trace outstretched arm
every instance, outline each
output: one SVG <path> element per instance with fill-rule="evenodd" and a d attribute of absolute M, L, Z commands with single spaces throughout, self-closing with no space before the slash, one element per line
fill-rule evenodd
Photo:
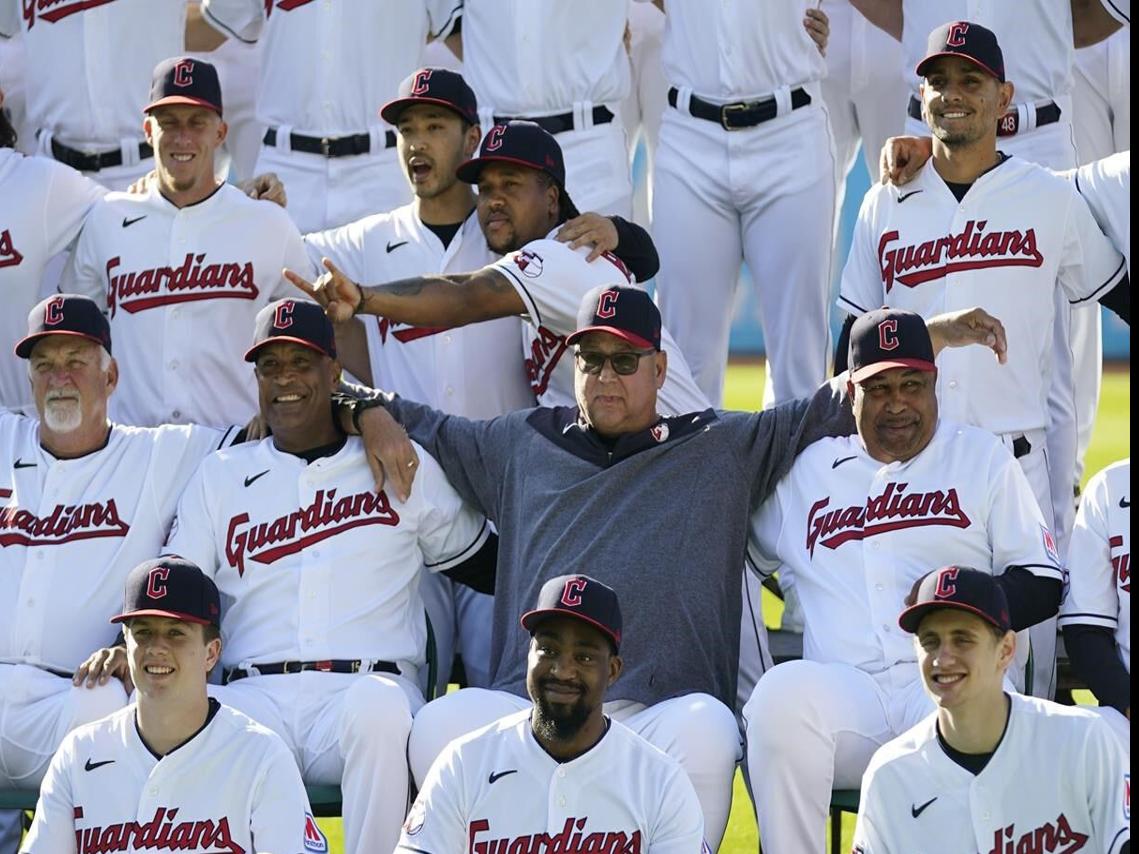
<path fill-rule="evenodd" d="M 287 268 L 284 277 L 322 306 L 333 323 L 343 323 L 360 313 L 382 316 L 394 321 L 420 326 L 455 327 L 496 318 L 522 314 L 526 311 L 524 303 L 508 280 L 490 266 L 473 273 L 415 277 L 375 286 L 362 286 L 351 280 L 327 257 L 321 261 L 327 272 L 312 282 Z"/>

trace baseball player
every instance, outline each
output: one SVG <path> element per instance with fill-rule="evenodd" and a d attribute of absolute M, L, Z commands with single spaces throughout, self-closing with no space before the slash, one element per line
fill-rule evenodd
<path fill-rule="evenodd" d="M 346 851 L 391 851 L 408 805 L 407 739 L 413 713 L 424 701 L 416 680 L 425 662 L 426 628 L 417 584 L 422 569 L 462 576 L 493 564 L 496 546 L 483 517 L 462 503 L 431 458 L 422 452 L 415 490 L 407 500 L 374 486 L 359 438 L 345 438 L 334 423 L 328 400 L 338 374 L 331 324 L 317 305 L 289 298 L 271 304 L 258 313 L 254 341 L 245 358 L 254 365 L 263 416 L 273 436 L 208 457 L 184 492 L 166 551 L 193 561 L 215 581 L 228 604 L 220 624 L 228 641 L 221 655 L 225 685 L 216 696 L 279 733 L 291 747 L 307 782 L 342 785 Z"/>
<path fill-rule="evenodd" d="M 1010 604 L 997 578 L 967 567 L 948 566 L 928 574 L 917 588 L 913 604 L 897 620 L 904 632 L 912 633 L 923 685 L 936 706 L 936 712 L 876 752 L 863 780 L 853 851 L 859 854 L 980 851 L 995 854 L 1034 851 L 1127 852 L 1130 844 L 1130 774 L 1126 760 L 1103 722 L 1088 711 L 1006 692 L 1002 682 L 1015 656 L 1017 637 L 1011 629 Z"/>
<path fill-rule="evenodd" d="M 632 187 L 625 130 L 618 116 L 620 105 L 630 91 L 629 60 L 623 40 L 627 19 L 626 3 L 609 0 L 583 0 L 569 5 L 555 0 L 464 0 L 462 14 L 462 46 L 464 73 L 478 97 L 483 128 L 506 123 L 514 118 L 536 122 L 556 137 L 565 157 L 565 186 L 582 210 L 594 210 L 632 218 Z"/>
<path fill-rule="evenodd" d="M 266 127 L 256 171 L 278 173 L 290 191 L 289 212 L 303 233 L 346 224 L 366 215 L 395 208 L 410 201 L 409 189 L 398 164 L 394 129 L 375 114 L 378 107 L 393 97 L 401 80 L 420 64 L 427 39 L 444 38 L 452 31 L 463 3 L 454 0 L 415 0 L 394 5 L 370 2 L 266 2 L 262 0 L 202 0 L 203 18 L 223 35 L 245 42 L 263 42 L 257 110 L 258 120 Z M 299 56 L 313 57 L 313 62 L 297 62 Z"/>
<path fill-rule="evenodd" d="M 9 352 L 23 334 L 27 311 L 39 301 L 44 272 L 50 260 L 75 240 L 90 208 L 107 192 L 104 188 L 67 167 L 42 158 L 27 157 L 14 149 L 15 138 L 7 121 L 0 113 L 0 196 L 6 201 L 0 209 L 0 291 L 4 296 L 5 311 L 0 314 L 0 351 Z M 32 401 L 27 377 L 21 362 L 9 358 L 0 361 L 0 407 L 30 412 Z M 4 102 L 4 94 L 0 91 L 0 107 Z"/>
<path fill-rule="evenodd" d="M 220 659 L 222 643 L 219 633 L 220 601 L 217 587 L 195 565 L 175 558 L 140 563 L 127 577 L 123 611 L 111 620 L 123 624 L 131 680 L 136 689 L 134 702 L 114 714 L 71 732 L 55 754 L 43 783 L 32 828 L 20 851 L 30 854 L 92 854 L 97 851 L 167 848 L 236 852 L 291 852 L 328 851 L 327 843 L 309 812 L 303 784 L 288 749 L 276 734 L 206 695 L 207 675 Z"/>
<path fill-rule="evenodd" d="M 1056 291 L 1072 304 L 1092 303 L 1126 278 L 1125 262 L 1099 230 L 1086 206 L 1071 184 L 1020 158 L 1007 158 L 996 149 L 997 121 L 1013 98 L 1013 86 L 1004 81 L 1002 52 L 992 31 L 971 22 L 951 22 L 931 32 L 927 57 L 919 66 L 925 110 L 934 133 L 933 156 L 906 188 L 873 187 L 862 204 L 837 304 L 855 317 L 882 303 L 926 315 L 954 306 L 977 303 L 1006 321 L 1013 361 L 998 370 L 982 353 L 963 350 L 945 355 L 938 376 L 938 394 L 943 413 L 952 419 L 996 432 L 1020 461 L 1050 529 L 1056 531 L 1062 553 L 1066 542 L 1065 507 L 1054 504 L 1052 470 L 1059 467 L 1070 481 L 1075 455 L 1059 460 L 1045 453 L 1052 371 Z M 1036 665 L 1033 690 L 1051 695 L 1055 626 L 1043 626 L 1032 636 Z"/>
<path fill-rule="evenodd" d="M 566 356 L 566 336 L 572 333 L 581 299 L 594 286 L 631 283 L 632 278 L 626 265 L 610 252 L 589 262 L 590 248 L 574 248 L 555 239 L 558 226 L 578 213 L 565 188 L 565 169 L 559 144 L 552 135 L 533 123 L 517 121 L 491 128 L 482 141 L 478 156 L 459 165 L 458 179 L 478 186 L 477 215 L 489 249 L 506 256 L 476 272 L 415 277 L 380 286 L 360 287 L 328 262 L 329 272 L 314 283 L 286 270 L 287 279 L 326 306 L 334 322 L 344 322 L 359 313 L 374 314 L 393 321 L 427 327 L 453 327 L 493 318 L 523 315 L 529 322 L 524 329 L 523 356 L 533 396 L 543 405 L 566 405 L 574 402 L 572 361 Z M 662 334 L 671 367 L 660 398 L 667 415 L 706 409 L 707 400 L 693 382 L 683 355 L 666 331 Z"/>
<path fill-rule="evenodd" d="M 755 280 L 768 362 L 766 403 L 809 394 L 826 375 L 829 357 L 828 298 L 835 199 L 835 158 L 819 82 L 826 74 L 826 64 L 802 25 L 808 1 L 711 5 L 699 0 L 668 0 L 662 59 L 670 87 L 655 165 L 653 197 L 653 234 L 661 253 L 662 267 L 658 288 L 663 319 L 692 366 L 698 386 L 713 403 L 721 401 L 733 301 L 743 259 Z"/>
<path fill-rule="evenodd" d="M 764 847 L 773 851 L 821 851 L 831 789 L 856 787 L 872 751 L 925 716 L 931 708 L 916 677 L 909 639 L 896 629 L 892 618 L 909 591 L 934 562 L 969 562 L 999 576 L 1014 605 L 1013 620 L 1018 631 L 1056 613 L 1060 601 L 1062 573 L 1052 538 L 1020 467 L 998 438 L 983 430 L 938 417 L 933 348 L 923 320 L 913 312 L 881 308 L 856 320 L 850 335 L 850 387 L 858 435 L 822 439 L 805 450 L 753 518 L 749 555 L 756 569 L 792 581 L 804 612 L 803 660 L 779 665 L 761 677 L 744 710 L 749 773 Z M 1023 660 L 1014 681 L 1023 683 Z"/>
<path fill-rule="evenodd" d="M 560 851 L 644 851 L 694 854 L 708 849 L 703 843 L 703 817 L 692 785 L 677 762 L 602 711 L 605 692 L 621 675 L 622 616 L 616 592 L 598 580 L 581 574 L 554 577 L 543 585 L 535 608 L 522 615 L 521 625 L 530 635 L 526 682 L 533 707 L 506 717 L 471 736 L 452 742 L 434 763 L 404 825 L 398 849 L 412 852 L 476 850 L 529 850 L 541 843 Z"/>
<path fill-rule="evenodd" d="M 217 426 L 245 420 L 256 408 L 255 387 L 247 373 L 237 368 L 242 341 L 258 310 L 290 289 L 281 276 L 282 266 L 308 265 L 301 237 L 285 212 L 276 205 L 251 200 L 234 186 L 218 182 L 214 173 L 214 154 L 226 137 L 219 80 L 211 63 L 187 58 L 171 58 L 155 68 L 145 123 L 147 137 L 157 150 L 156 180 L 144 195 L 111 194 L 93 208 L 64 276 L 64 288 L 105 300 L 121 361 L 129 367 L 112 413 L 120 422 L 141 425 L 193 422 Z"/>
<path fill-rule="evenodd" d="M 114 664 L 94 651 L 110 646 L 114 636 L 107 621 L 118 608 L 118 594 L 128 569 L 159 552 L 173 518 L 178 496 L 205 455 L 241 436 L 235 428 L 226 433 L 192 425 L 146 429 L 111 424 L 107 418 L 108 400 L 121 374 L 110 354 L 111 341 L 108 323 L 96 304 L 83 296 L 57 295 L 40 302 L 29 315 L 28 334 L 15 349 L 30 378 L 38 420 L 0 413 L 0 576 L 5 579 L 5 593 L 0 599 L 0 762 L 0 787 L 37 786 L 52 755 L 68 730 L 121 708 L 128 697 L 118 679 L 111 679 Z"/>
<path fill-rule="evenodd" d="M 1098 710 L 1114 730 L 1130 756 L 1130 710 L 1131 706 L 1130 665 L 1130 458 L 1112 464 L 1092 477 L 1084 491 L 1077 516 L 1068 557 L 1070 588 L 1061 610 L 1059 623 L 1064 632 L 1065 646 L 1074 669 L 1099 700 Z"/>

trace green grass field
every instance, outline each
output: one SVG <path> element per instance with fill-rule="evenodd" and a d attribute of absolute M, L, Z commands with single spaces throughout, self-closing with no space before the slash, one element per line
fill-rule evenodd
<path fill-rule="evenodd" d="M 1123 368 L 1105 371 L 1102 395 L 1094 434 L 1088 454 L 1084 480 L 1111 462 L 1130 455 L 1130 374 L 1128 366 Z M 720 850 L 729 854 L 755 852 L 757 848 L 757 830 L 751 804 L 741 778 L 737 771 L 735 783 L 733 805 L 728 827 Z M 763 367 L 761 363 L 742 363 L 729 365 L 725 390 L 725 407 L 732 409 L 754 409 L 760 406 L 763 386 Z M 343 849 L 340 819 L 330 819 L 319 822 L 329 838 L 332 853 L 339 854 Z M 764 590 L 764 620 L 770 627 L 778 627 L 781 615 L 781 603 Z M 844 818 L 842 851 L 849 851 L 854 822 L 853 815 Z M 1076 699 L 1082 702 L 1093 702 L 1093 697 L 1085 692 Z"/>

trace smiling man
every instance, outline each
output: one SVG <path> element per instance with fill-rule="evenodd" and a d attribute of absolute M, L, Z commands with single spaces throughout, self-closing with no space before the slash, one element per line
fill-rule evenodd
<path fill-rule="evenodd" d="M 874 749 L 924 716 L 930 708 L 914 672 L 912 646 L 891 620 L 912 586 L 934 562 L 967 562 L 993 573 L 1008 592 L 1014 627 L 1021 630 L 1058 612 L 1062 575 L 1053 541 L 1021 469 L 999 439 L 981 429 L 939 418 L 934 349 L 923 319 L 909 310 L 881 309 L 857 318 L 850 331 L 850 387 L 858 435 L 823 439 L 804 451 L 753 520 L 749 559 L 761 572 L 775 572 L 798 593 L 805 619 L 803 660 L 783 663 L 762 676 L 744 710 L 748 765 L 764 848 L 775 851 L 822 851 L 831 789 L 855 787 Z M 1012 669 L 1019 688 L 1023 677 L 1023 659 Z"/>
<path fill-rule="evenodd" d="M 123 423 L 151 426 L 163 423 L 196 423 L 219 426 L 246 421 L 257 407 L 253 378 L 239 367 L 242 344 L 258 310 L 291 289 L 281 276 L 282 265 L 308 265 L 300 235 L 284 210 L 275 204 L 253 200 L 215 176 L 215 154 L 227 136 L 217 71 L 209 62 L 184 57 L 165 60 L 155 70 L 143 126 L 155 153 L 156 179 L 143 194 L 111 193 L 92 209 L 64 277 L 63 289 L 89 295 L 105 306 L 123 365 L 128 366 L 111 414 Z"/>
<path fill-rule="evenodd" d="M 1130 778 L 1128 762 L 1104 721 L 1089 711 L 1006 692 L 1005 677 L 1014 661 L 1017 642 L 1003 585 L 987 572 L 953 564 L 927 574 L 915 588 L 897 622 L 902 631 L 912 636 L 921 682 L 937 710 L 875 753 L 863 780 L 853 848 L 855 854 L 957 854 L 964 851 L 1002 852 L 1052 850 L 1115 853 L 1130 851 Z"/>
<path fill-rule="evenodd" d="M 405 823 L 398 850 L 416 852 L 479 851 L 497 842 L 498 850 L 538 850 L 542 838 L 551 849 L 593 851 L 644 851 L 659 854 L 698 854 L 703 850 L 703 820 L 696 794 L 679 764 L 603 711 L 605 694 L 621 675 L 622 618 L 616 592 L 590 576 L 576 574 L 552 578 L 543 585 L 535 608 L 521 615 L 521 627 L 529 633 L 526 685 L 533 707 L 508 716 L 473 735 L 453 741 L 433 765 Z"/>
<path fill-rule="evenodd" d="M 123 624 L 131 678 L 136 688 L 133 702 L 119 712 L 73 731 L 55 754 L 43 782 L 32 828 L 20 850 L 29 854 L 78 854 L 99 850 L 137 850 L 167 846 L 158 839 L 196 850 L 236 852 L 278 852 L 327 851 L 327 844 L 308 811 L 306 793 L 289 750 L 276 734 L 206 695 L 207 676 L 221 656 L 219 590 L 195 565 L 174 558 L 140 563 L 127 577 L 124 608 L 111 622 Z"/>
<path fill-rule="evenodd" d="M 288 299 L 269 304 L 257 316 L 253 342 L 244 359 L 253 365 L 262 415 L 273 436 L 206 459 L 183 495 L 166 550 L 193 561 L 216 582 L 227 604 L 220 623 L 228 641 L 221 654 L 224 686 L 215 690 L 219 698 L 280 734 L 293 751 L 307 783 L 342 785 L 346 851 L 391 851 L 408 804 L 407 740 L 413 713 L 424 703 L 417 676 L 425 661 L 427 631 L 418 584 L 422 571 L 445 572 L 460 580 L 493 565 L 496 541 L 482 516 L 460 500 L 431 457 L 422 451 L 414 493 L 407 500 L 375 487 L 359 437 L 346 437 L 334 422 L 328 398 L 339 377 L 332 325 L 316 303 Z"/>

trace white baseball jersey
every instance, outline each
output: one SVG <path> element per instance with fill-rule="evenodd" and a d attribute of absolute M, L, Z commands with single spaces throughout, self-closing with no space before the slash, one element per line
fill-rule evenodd
<path fill-rule="evenodd" d="M 378 108 L 396 96 L 400 82 L 418 67 L 427 39 L 447 36 L 462 5 L 461 0 L 411 0 L 394 4 L 348 0 L 202 0 L 204 18 L 225 34 L 247 42 L 263 42 L 257 116 L 260 123 L 311 136 L 336 136 L 361 133 L 379 122 Z M 300 56 L 310 57 L 311 62 L 297 62 Z"/>
<path fill-rule="evenodd" d="M 76 148 L 101 150 L 117 148 L 121 143 L 136 148 L 143 139 L 141 123 L 154 68 L 160 61 L 183 52 L 186 0 L 0 0 L 0 35 L 23 33 L 30 79 L 35 81 L 27 90 L 28 121 L 38 129 L 47 129 L 61 142 Z"/>
<path fill-rule="evenodd" d="M 917 96 L 920 80 L 914 71 L 926 54 L 929 33 L 949 21 L 967 21 L 985 26 L 996 34 L 1003 55 L 1006 79 L 1015 85 L 1014 103 L 1055 99 L 1060 106 L 1063 120 L 1071 119 L 1072 66 L 1074 61 L 1074 46 L 1070 0 L 1032 0 L 1028 2 L 1010 3 L 999 0 L 903 0 L 903 28 L 902 43 L 905 60 L 905 72 L 913 94 Z"/>
<path fill-rule="evenodd" d="M 397 850 L 416 852 L 490 852 L 556 850 L 560 852 L 625 852 L 629 854 L 697 854 L 705 850 L 702 812 L 694 790 L 680 764 L 620 723 L 611 719 L 601 740 L 581 756 L 561 764 L 544 751 L 532 733 L 529 709 L 503 718 L 481 730 L 452 742 L 435 761 L 405 822 Z"/>
<path fill-rule="evenodd" d="M 594 287 L 606 285 L 626 285 L 639 287 L 620 260 L 608 252 L 591 263 L 584 262 L 590 251 L 587 246 L 572 251 L 567 244 L 553 240 L 552 233 L 544 239 L 532 241 L 521 249 L 502 258 L 492 266 L 511 283 L 526 307 L 525 315 L 529 322 L 524 331 L 523 349 L 529 379 L 534 395 L 542 406 L 575 406 L 573 357 L 564 340 L 577 328 L 577 314 L 583 298 Z M 667 330 L 661 329 L 661 349 L 668 353 L 668 368 L 665 382 L 658 396 L 658 412 L 663 415 L 675 415 L 705 410 L 710 404 L 696 386 L 682 352 Z"/>
<path fill-rule="evenodd" d="M 1000 575 L 1010 565 L 1024 566 L 1036 575 L 1061 581 L 1062 575 L 1054 542 L 1024 474 L 1004 445 L 989 432 L 942 419 L 929 445 L 909 461 L 884 464 L 869 456 L 858 435 L 819 440 L 798 456 L 790 472 L 753 517 L 748 559 L 760 570 L 790 574 L 805 615 L 803 657 L 810 660 L 846 663 L 873 673 L 915 658 L 912 637 L 898 626 L 897 617 L 913 584 L 928 572 L 942 565 L 959 564 Z"/>
<path fill-rule="evenodd" d="M 452 329 L 410 326 L 381 317 L 362 316 L 375 386 L 463 417 L 485 419 L 534 404 L 521 354 L 523 324 L 518 318 L 509 317 Z M 473 211 L 447 247 L 419 218 L 416 202 L 387 213 L 378 214 L 336 229 L 309 234 L 304 238 L 312 263 L 319 266 L 322 257 L 330 257 L 352 280 L 363 282 L 386 282 L 436 272 L 461 272 L 480 269 L 500 257 L 488 249 Z"/>
<path fill-rule="evenodd" d="M 939 742 L 935 714 L 876 751 L 863 778 L 860 805 L 853 843 L 855 854 L 957 854 L 970 851 L 1004 854 L 1027 852 L 1098 852 L 1117 854 L 1130 837 L 1130 775 L 1126 758 L 1104 722 L 1088 711 L 1022 695 L 1012 695 L 1008 725 L 995 752 L 981 772 L 976 776 L 950 759 Z"/>
<path fill-rule="evenodd" d="M 1009 363 L 1000 366 L 988 349 L 977 347 L 949 349 L 939 355 L 937 391 L 942 416 L 1004 434 L 1044 428 L 1048 423 L 1047 394 L 1053 365 L 1054 287 L 1059 286 L 1073 305 L 1091 303 L 1117 283 L 1125 272 L 1125 261 L 1103 234 L 1072 184 L 1036 165 L 1012 157 L 979 177 L 959 203 L 929 161 L 905 187 L 880 185 L 871 189 L 863 201 L 842 280 L 838 306 L 856 316 L 883 305 L 910 310 L 926 317 L 979 305 L 1003 322 L 1008 338 Z"/>
<path fill-rule="evenodd" d="M 341 451 L 308 464 L 300 457 L 278 450 L 270 439 L 221 451 L 207 458 L 183 494 L 167 551 L 191 560 L 215 580 L 222 596 L 223 665 L 340 659 L 369 659 L 423 665 L 426 631 L 418 588 L 419 570 L 443 571 L 474 555 L 490 535 L 484 518 L 461 501 L 432 457 L 419 447 L 420 465 L 411 497 L 405 504 L 384 491 L 376 492 L 359 437 L 349 437 Z"/>
<path fill-rule="evenodd" d="M 478 98 L 480 108 L 501 116 L 535 116 L 562 113 L 585 101 L 590 107 L 604 104 L 615 105 L 628 95 L 630 87 L 629 60 L 622 42 L 627 18 L 625 4 L 608 0 L 582 0 L 569 4 L 556 0 L 464 0 L 462 15 L 464 75 Z"/>
<path fill-rule="evenodd" d="M 41 787 L 34 823 L 20 850 L 29 854 L 95 854 L 99 852 L 138 852 L 172 850 L 231 854 L 327 852 L 327 843 L 308 810 L 307 796 L 294 758 L 280 737 L 248 717 L 213 700 L 206 725 L 190 739 L 162 757 L 156 756 L 138 733 L 134 703 L 101 720 L 72 730 L 56 753 Z"/>
<path fill-rule="evenodd" d="M 4 307 L 0 322 L 0 407 L 17 408 L 30 405 L 32 400 L 25 362 L 12 356 L 15 343 L 27 333 L 27 314 L 41 297 L 41 283 L 46 263 L 75 239 L 89 210 L 106 193 L 105 189 L 66 166 L 40 158 L 27 157 L 11 149 L 0 148 L 0 195 L 5 201 L 0 208 L 0 294 Z"/>
<path fill-rule="evenodd" d="M 1059 626 L 1080 624 L 1108 628 L 1114 632 L 1121 660 L 1130 673 L 1130 458 L 1107 467 L 1095 475 L 1084 490 L 1072 535 L 1068 555 L 1070 588 L 1061 609 Z"/>
<path fill-rule="evenodd" d="M 1069 174 L 1074 176 L 1076 187 L 1087 203 L 1098 224 L 1124 256 L 1129 274 L 1130 270 L 1130 150 L 1117 153 L 1085 165 Z"/>
<path fill-rule="evenodd" d="M 117 631 L 108 621 L 121 607 L 125 575 L 135 566 L 159 553 L 173 518 L 179 494 L 205 455 L 231 440 L 236 430 L 226 433 L 196 426 L 171 426 L 149 429 L 113 425 L 106 446 L 75 459 L 57 459 L 40 446 L 37 420 L 0 413 L 0 576 L 7 580 L 0 603 L 0 661 L 21 662 L 72 672 L 97 647 L 109 645 Z"/>
<path fill-rule="evenodd" d="M 177 208 L 154 188 L 142 195 L 111 193 L 92 210 L 63 279 L 61 290 L 84 294 L 106 304 L 115 355 L 123 369 L 111 407 L 112 418 L 125 423 L 144 425 L 193 422 L 217 426 L 245 421 L 258 410 L 252 367 L 242 357 L 252 342 L 255 313 L 277 298 L 298 296 L 298 291 L 281 276 L 283 266 L 302 271 L 310 270 L 300 234 L 283 209 L 272 203 L 252 200 L 234 186 L 224 185 L 201 203 Z"/>
<path fill-rule="evenodd" d="M 666 80 L 673 86 L 689 89 L 699 96 L 719 102 L 770 95 L 783 87 L 794 87 L 826 77 L 826 63 L 802 25 L 806 9 L 818 4 L 804 0 L 752 3 L 735 0 L 714 4 L 696 0 L 669 0 L 666 9 L 666 28 L 662 50 L 662 62 Z"/>

